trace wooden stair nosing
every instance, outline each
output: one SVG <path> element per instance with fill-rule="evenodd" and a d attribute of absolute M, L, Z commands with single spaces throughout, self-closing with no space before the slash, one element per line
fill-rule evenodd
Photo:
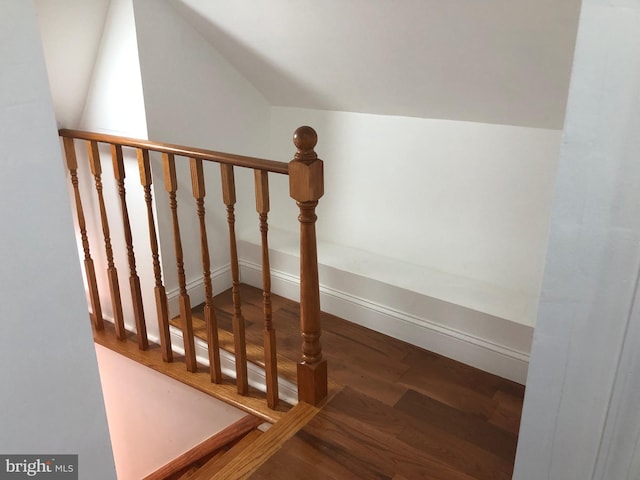
<path fill-rule="evenodd" d="M 301 401 L 289 411 L 282 420 L 276 423 L 262 435 L 254 441 L 250 450 L 245 449 L 222 468 L 212 479 L 221 480 L 237 480 L 246 479 L 254 472 L 278 450 L 279 450 L 286 441 L 293 436 L 302 428 L 318 413 L 321 409 Z"/>
<path fill-rule="evenodd" d="M 195 476 L 200 469 L 209 462 L 213 461 L 225 455 L 228 450 L 221 449 L 205 462 L 204 462 L 199 466 L 194 464 L 191 469 L 190 469 L 181 476 L 175 480 L 194 480 Z M 167 480 L 172 480 L 171 478 Z"/>
<path fill-rule="evenodd" d="M 154 472 L 144 478 L 143 480 L 162 480 L 176 473 L 194 463 L 204 457 L 212 453 L 257 428 L 262 422 L 262 420 L 251 415 L 246 415 L 231 425 L 172 460 Z"/>

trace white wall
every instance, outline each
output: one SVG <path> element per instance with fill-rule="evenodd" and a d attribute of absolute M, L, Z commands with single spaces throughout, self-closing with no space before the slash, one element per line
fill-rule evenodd
<path fill-rule="evenodd" d="M 101 42 L 98 52 L 82 118 L 80 124 L 80 129 L 89 129 L 105 133 L 129 136 L 137 138 L 147 138 L 147 129 L 136 35 L 132 0 L 111 0 Z"/>
<path fill-rule="evenodd" d="M 150 135 L 154 133 L 162 136 L 163 141 L 203 147 L 245 155 L 264 155 L 268 136 L 269 120 L 269 104 L 247 79 L 240 75 L 227 60 L 220 55 L 167 1 L 159 3 L 152 0 L 134 0 L 136 28 L 146 112 Z"/>
<path fill-rule="evenodd" d="M 118 480 L 139 480 L 152 473 L 247 415 L 234 407 L 106 348 L 96 344 L 96 352 L 99 364 L 101 382 L 104 394 Z"/>
<path fill-rule="evenodd" d="M 0 340 L 4 367 L 0 373 L 0 406 L 0 449 L 1 453 L 30 454 L 79 453 L 80 478 L 115 479 L 115 473 L 86 304 L 82 291 L 82 279 L 75 248 L 69 202 L 59 149 L 55 122 L 34 6 L 23 0 L 0 0 L 0 144 L 3 150 L 3 171 L 0 181 L 0 215 L 4 226 L 0 242 L 1 267 L 0 272 L 0 316 L 3 325 Z"/>
<path fill-rule="evenodd" d="M 481 352 L 499 345 L 495 365 L 503 364 L 503 352 L 517 363 L 518 375 L 506 375 L 524 381 L 532 328 L 535 323 L 560 131 L 509 126 L 274 107 L 183 16 L 171 3 L 146 0 L 115 0 L 111 5 L 83 119 L 83 127 L 160 140 L 288 161 L 295 154 L 290 135 L 301 124 L 311 124 L 320 132 L 319 155 L 326 160 L 326 196 L 320 201 L 318 232 L 321 243 L 321 261 L 329 268 L 415 293 L 405 308 L 386 302 L 388 297 L 357 286 L 364 300 L 408 314 L 425 302 L 444 302 L 448 308 L 425 312 L 423 320 L 434 323 L 454 337 L 461 335 L 480 345 Z M 188 287 L 194 304 L 203 301 L 199 233 L 187 160 L 178 157 L 178 199 Z M 207 212 L 215 288 L 217 292 L 229 285 L 226 214 L 221 202 L 218 167 L 208 168 Z M 165 283 L 172 299 L 177 298 L 177 280 L 171 220 L 158 158 L 154 158 L 154 186 Z M 271 174 L 271 230 L 297 237 L 297 208 L 288 195 L 288 178 Z M 241 239 L 256 243 L 258 236 L 251 172 L 238 171 L 237 228 Z M 134 158 L 127 162 L 129 202 L 133 217 L 145 219 Z M 127 262 L 117 221 L 112 228 L 121 285 L 126 286 Z M 90 218 L 93 250 L 97 259 L 104 262 L 103 241 L 97 216 Z M 134 242 L 139 255 L 149 250 L 145 221 L 134 221 Z M 153 284 L 149 259 L 138 259 L 144 290 Z M 118 211 L 110 173 L 104 177 L 109 211 Z M 110 312 L 105 272 L 97 272 L 106 312 Z M 441 351 L 486 369 L 487 363 L 468 360 L 476 355 Z M 148 321 L 153 332 L 154 303 L 152 298 L 145 302 Z M 450 308 L 463 307 L 480 315 L 454 315 Z M 95 193 L 87 191 L 89 210 L 95 212 Z M 353 283 L 343 279 L 329 285 L 327 276 L 320 279 L 328 287 Z M 515 324 L 505 335 L 504 320 Z M 421 345 L 441 344 L 434 339 Z M 504 375 L 504 368 L 491 370 Z"/>
<path fill-rule="evenodd" d="M 319 133 L 318 153 L 325 161 L 325 196 L 320 200 L 318 231 L 321 240 L 353 248 L 510 291 L 535 303 L 539 294 L 555 170 L 560 143 L 560 131 L 473 123 L 273 107 L 271 123 L 271 157 L 288 161 L 295 151 L 290 139 L 296 127 L 305 124 L 313 125 Z M 284 230 L 297 231 L 295 205 L 288 199 L 278 195 L 273 201 L 271 224 Z M 535 308 L 523 314 L 513 314 L 509 320 L 531 326 L 535 324 Z M 286 179 L 279 179 L 277 191 L 285 190 Z"/>
<path fill-rule="evenodd" d="M 92 74 L 83 114 L 78 129 L 139 138 L 147 138 L 147 128 L 132 0 L 114 0 L 109 3 L 104 29 Z M 157 338 L 157 317 L 153 292 L 154 280 L 145 205 L 136 155 L 132 149 L 124 149 L 127 199 L 137 266 L 137 273 L 140 277 L 146 321 L 149 333 Z M 76 141 L 76 150 L 79 156 L 80 185 L 83 199 L 92 254 L 96 262 L 96 271 L 103 312 L 107 318 L 113 318 L 113 311 L 106 272 L 106 258 L 103 234 L 94 182 L 89 170 L 85 142 Z M 101 151 L 104 197 L 110 221 L 109 225 L 115 263 L 118 273 L 126 324 L 132 329 L 134 324 L 129 284 L 129 268 L 121 218 L 121 210 L 117 187 L 114 177 L 109 147 L 102 147 Z"/>
<path fill-rule="evenodd" d="M 268 105 L 259 93 L 243 78 L 165 2 L 135 2 L 128 0 L 113 0 L 105 14 L 104 26 L 91 75 L 83 71 L 88 85 L 83 114 L 78 123 L 64 125 L 72 128 L 207 147 L 250 155 L 263 155 L 267 144 L 269 121 Z M 141 279 L 148 330 L 152 337 L 157 335 L 152 266 L 144 200 L 134 151 L 125 148 L 126 188 L 138 273 Z M 114 317 L 107 279 L 104 241 L 93 177 L 89 173 L 85 142 L 77 141 L 76 148 L 79 158 L 80 186 L 93 258 L 95 262 L 103 312 L 108 319 Z M 178 158 L 180 215 L 187 275 L 195 305 L 203 300 L 199 235 L 187 158 Z M 128 283 L 129 270 L 120 215 L 120 203 L 112 171 L 109 149 L 101 148 L 105 202 L 110 219 L 111 237 L 127 325 L 134 327 Z M 207 211 L 213 270 L 218 291 L 229 286 L 226 213 L 221 197 L 218 167 L 214 166 L 207 171 Z M 151 157 L 154 174 L 153 193 L 164 281 L 171 299 L 177 297 L 177 280 L 172 227 L 159 156 Z M 40 5 L 42 27 L 45 32 L 49 63 L 53 72 L 64 72 L 63 56 L 58 52 L 62 44 L 92 43 L 89 32 L 77 26 L 75 30 L 60 30 L 64 18 L 80 14 L 68 11 L 74 3 L 70 0 L 57 6 Z M 58 114 L 62 123 L 73 117 L 75 108 L 84 93 L 78 88 L 74 102 L 69 102 L 63 89 L 57 88 Z M 251 217 L 238 213 L 238 221 L 255 221 L 252 198 L 239 194 L 238 211 L 245 210 Z M 253 189 L 253 179 L 250 172 L 237 172 L 238 191 Z M 73 72 L 66 72 L 66 77 L 80 77 L 84 61 L 73 64 Z M 62 78 L 52 74 L 50 81 L 59 87 Z M 170 302 L 171 314 L 177 314 L 175 302 Z"/>
<path fill-rule="evenodd" d="M 268 142 L 269 106 L 259 92 L 243 77 L 167 2 L 136 0 L 134 3 L 139 52 L 149 137 L 161 141 L 253 156 L 265 156 Z M 178 201 L 187 280 L 196 283 L 202 278 L 199 229 L 193 197 L 188 159 L 176 158 L 179 184 Z M 222 199 L 218 165 L 205 165 L 207 180 L 207 196 L 206 207 L 212 266 L 217 271 L 229 263 L 226 212 Z M 177 282 L 172 227 L 166 193 L 158 189 L 157 203 L 164 273 L 168 289 L 175 297 Z M 257 222 L 253 197 L 253 173 L 236 170 L 238 198 L 237 216 L 238 224 L 244 221 Z M 202 302 L 201 284 L 193 293 L 192 304 Z M 162 186 L 162 175 L 156 175 L 153 181 Z M 228 272 L 222 282 L 228 285 Z"/>
<path fill-rule="evenodd" d="M 105 21 L 109 7 L 109 0 L 93 0 L 89 2 L 85 0 L 35 0 L 45 56 L 50 87 L 52 94 L 57 121 L 60 128 L 77 128 L 83 112 L 92 74 L 101 40 Z"/>
<path fill-rule="evenodd" d="M 637 356 L 640 349 L 640 325 L 638 283 L 640 266 L 640 105 L 640 44 L 637 39 L 640 23 L 640 1 L 585 0 L 583 4 L 552 218 L 542 295 L 529 372 L 514 478 L 518 480 L 593 479 L 633 480 L 640 476 L 640 417 L 639 413 L 640 375 Z"/>

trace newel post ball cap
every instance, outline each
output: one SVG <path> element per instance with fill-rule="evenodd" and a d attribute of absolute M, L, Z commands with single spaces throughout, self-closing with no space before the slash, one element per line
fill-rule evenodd
<path fill-rule="evenodd" d="M 324 189 L 323 170 L 323 162 L 317 156 L 314 150 L 317 140 L 317 135 L 315 130 L 308 126 L 302 126 L 296 130 L 293 137 L 293 141 L 298 150 L 294 158 L 289 164 L 290 196 L 299 202 L 311 202 L 316 201 L 323 196 Z"/>
<path fill-rule="evenodd" d="M 303 155 L 307 155 L 314 152 L 314 148 L 317 143 L 317 133 L 312 127 L 308 126 L 302 126 L 297 128 L 293 136 L 293 142 L 297 149 L 299 154 Z"/>

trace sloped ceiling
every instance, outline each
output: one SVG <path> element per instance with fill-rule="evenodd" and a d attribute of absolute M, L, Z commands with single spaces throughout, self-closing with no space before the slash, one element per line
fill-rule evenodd
<path fill-rule="evenodd" d="M 241 72 L 256 86 L 273 105 L 469 121 L 558 129 L 562 128 L 581 0 L 252 0 L 171 0 L 180 12 Z"/>
<path fill-rule="evenodd" d="M 70 128 L 77 128 L 83 111 L 91 79 L 91 75 L 97 55 L 110 0 L 35 0 L 34 4 L 37 12 L 53 101 L 59 126 Z"/>

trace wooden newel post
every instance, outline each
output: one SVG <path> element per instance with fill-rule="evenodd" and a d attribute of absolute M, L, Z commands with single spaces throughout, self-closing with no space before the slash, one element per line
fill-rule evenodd
<path fill-rule="evenodd" d="M 323 359 L 320 338 L 321 334 L 320 303 L 315 222 L 317 218 L 315 212 L 316 207 L 324 192 L 323 169 L 323 161 L 318 158 L 314 150 L 317 140 L 317 134 L 311 127 L 303 126 L 294 131 L 293 141 L 297 149 L 294 159 L 289 163 L 290 195 L 297 203 L 300 209 L 299 221 L 300 225 L 300 323 L 302 339 L 302 358 L 297 368 L 298 382 L 298 399 L 315 406 L 327 396 L 327 361 Z"/>

